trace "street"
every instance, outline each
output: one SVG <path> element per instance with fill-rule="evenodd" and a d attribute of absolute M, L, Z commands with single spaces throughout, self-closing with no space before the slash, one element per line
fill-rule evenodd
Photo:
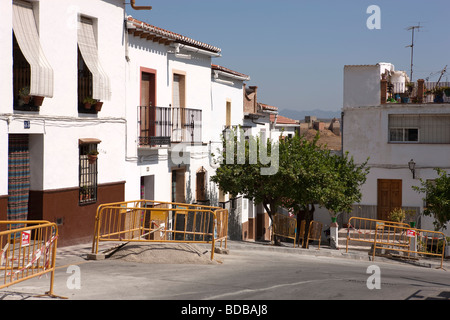
<path fill-rule="evenodd" d="M 181 301 L 220 300 L 233 301 L 304 300 L 412 300 L 446 299 L 450 297 L 450 282 L 449 271 L 438 269 L 415 266 L 397 262 L 361 261 L 349 259 L 259 251 L 232 250 L 229 255 L 215 255 L 221 263 L 214 264 L 148 264 L 110 259 L 98 261 L 87 261 L 81 258 L 67 259 L 67 264 L 58 266 L 55 277 L 54 293 L 72 300 L 164 300 Z M 49 279 L 44 276 L 40 279 L 35 278 L 2 290 L 2 299 L 7 300 L 28 299 L 40 300 L 32 296 L 48 291 Z"/>

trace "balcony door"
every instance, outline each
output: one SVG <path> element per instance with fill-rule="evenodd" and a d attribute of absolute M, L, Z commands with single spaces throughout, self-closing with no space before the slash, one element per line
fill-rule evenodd
<path fill-rule="evenodd" d="M 389 215 L 392 210 L 396 208 L 401 208 L 402 204 L 402 180 L 398 180 L 378 179 L 378 211 L 377 215 L 379 220 L 388 220 Z"/>
<path fill-rule="evenodd" d="M 172 110 L 173 128 L 172 137 L 172 141 L 176 142 L 180 142 L 184 141 L 185 136 L 184 132 L 185 116 L 185 79 L 185 74 L 175 73 L 173 75 L 173 87 Z"/>
<path fill-rule="evenodd" d="M 141 123 L 140 128 L 140 137 L 145 138 L 144 144 L 148 144 L 151 137 L 155 137 L 156 133 L 156 70 L 146 69 L 141 69 L 141 82 L 140 113 L 140 119 Z"/>

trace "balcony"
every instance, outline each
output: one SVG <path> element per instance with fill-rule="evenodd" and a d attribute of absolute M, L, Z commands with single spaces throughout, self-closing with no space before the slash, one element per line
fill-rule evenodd
<path fill-rule="evenodd" d="M 146 147 L 169 146 L 173 143 L 202 143 L 202 110 L 196 109 L 149 106 L 138 106 L 138 116 L 139 132 L 138 143 L 139 147 Z"/>
<path fill-rule="evenodd" d="M 388 80 L 381 80 L 381 100 L 383 104 L 390 103 L 401 103 L 405 104 L 414 103 L 450 103 L 450 82 L 426 82 L 423 80 L 419 80 L 416 82 L 392 82 Z"/>

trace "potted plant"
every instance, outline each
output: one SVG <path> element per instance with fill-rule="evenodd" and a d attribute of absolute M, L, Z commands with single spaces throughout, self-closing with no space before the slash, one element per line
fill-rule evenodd
<path fill-rule="evenodd" d="M 89 194 L 88 188 L 87 186 L 83 186 L 82 188 L 81 186 L 80 195 L 80 201 L 85 200 L 89 199 L 88 198 L 88 192 Z"/>
<path fill-rule="evenodd" d="M 431 90 L 428 89 L 424 91 L 424 94 L 425 102 L 433 102 L 434 98 L 434 95 L 432 90 Z"/>
<path fill-rule="evenodd" d="M 42 105 L 44 98 L 43 96 L 32 96 L 34 104 L 34 106 L 38 107 L 42 106 Z"/>
<path fill-rule="evenodd" d="M 95 105 L 97 102 L 98 101 L 90 97 L 86 97 L 83 101 L 85 109 L 91 109 L 92 105 Z"/>
<path fill-rule="evenodd" d="M 92 150 L 88 152 L 88 155 L 87 153 L 89 163 L 91 164 L 95 163 L 95 162 L 97 159 L 99 152 L 96 150 Z"/>
<path fill-rule="evenodd" d="M 96 101 L 95 105 L 95 109 L 97 112 L 101 111 L 103 103 L 104 102 L 102 102 L 98 100 L 99 101 Z"/>
<path fill-rule="evenodd" d="M 406 216 L 406 212 L 400 208 L 395 208 L 395 209 L 391 211 L 389 215 L 389 219 L 390 221 L 402 223 L 405 220 Z"/>
<path fill-rule="evenodd" d="M 443 88 L 435 88 L 434 91 L 435 96 L 434 101 L 436 103 L 442 103 L 443 101 L 443 96 L 444 92 Z"/>
<path fill-rule="evenodd" d="M 29 86 L 25 86 L 19 90 L 19 97 L 23 104 L 29 104 L 30 102 L 31 96 L 29 95 L 30 91 L 30 87 Z"/>
<path fill-rule="evenodd" d="M 444 96 L 450 97 L 450 87 L 443 87 L 442 89 L 444 94 L 446 95 Z"/>

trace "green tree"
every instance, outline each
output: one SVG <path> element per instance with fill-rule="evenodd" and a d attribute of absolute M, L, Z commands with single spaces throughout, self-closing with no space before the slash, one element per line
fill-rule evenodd
<path fill-rule="evenodd" d="M 424 215 L 434 217 L 434 223 L 436 230 L 446 229 L 446 223 L 450 221 L 450 176 L 445 170 L 438 168 L 434 169 L 438 173 L 438 178 L 434 180 L 426 180 L 420 179 L 421 185 L 412 187 L 415 191 L 426 194 L 423 199 L 426 203 L 426 207 L 424 210 Z"/>
<path fill-rule="evenodd" d="M 313 141 L 308 141 L 302 137 L 298 137 L 286 141 L 288 152 L 285 153 L 280 151 L 280 155 L 288 156 L 289 160 L 289 173 L 291 177 L 287 190 L 285 206 L 293 209 L 297 214 L 297 221 L 306 220 L 305 240 L 307 236 L 309 225 L 313 217 L 316 205 L 327 208 L 334 217 L 341 212 L 351 212 L 353 204 L 359 202 L 362 196 L 360 190 L 361 185 L 365 183 L 369 169 L 366 167 L 367 161 L 360 165 L 355 164 L 353 158 L 350 158 L 347 153 L 342 156 L 333 153 L 324 146 L 318 146 L 319 135 L 317 135 Z M 305 247 L 306 241 L 302 241 Z"/>
<path fill-rule="evenodd" d="M 266 151 L 264 148 L 266 144 L 262 144 L 259 138 L 250 137 L 244 141 L 238 140 L 235 131 L 233 136 L 223 140 L 224 150 L 218 159 L 221 163 L 211 180 L 219 185 L 221 189 L 234 195 L 241 194 L 245 197 L 263 205 L 271 220 L 280 206 L 294 211 L 297 215 L 297 221 L 305 220 L 307 229 L 315 211 L 315 204 L 329 209 L 335 216 L 338 212 L 349 211 L 353 203 L 359 202 L 361 195 L 359 188 L 365 181 L 368 170 L 365 163 L 357 166 L 347 153 L 343 156 L 334 155 L 324 147 L 318 145 L 319 135 L 312 141 L 308 141 L 304 136 L 296 136 L 288 139 L 268 140 Z M 268 175 L 261 174 L 261 169 L 267 169 L 269 165 L 262 155 L 267 154 L 272 156 L 270 166 L 276 168 Z M 227 151 L 233 150 L 232 157 Z"/>
<path fill-rule="evenodd" d="M 267 143 L 261 143 L 260 137 L 255 137 L 251 136 L 246 138 L 238 128 L 234 130 L 230 130 L 222 138 L 223 148 L 222 153 L 217 156 L 215 161 L 220 164 L 216 171 L 215 175 L 211 177 L 211 181 L 219 185 L 220 189 L 224 192 L 235 196 L 240 194 L 256 203 L 263 205 L 271 220 L 282 203 L 282 194 L 283 183 L 280 179 L 278 150 L 280 142 L 267 139 Z"/>

